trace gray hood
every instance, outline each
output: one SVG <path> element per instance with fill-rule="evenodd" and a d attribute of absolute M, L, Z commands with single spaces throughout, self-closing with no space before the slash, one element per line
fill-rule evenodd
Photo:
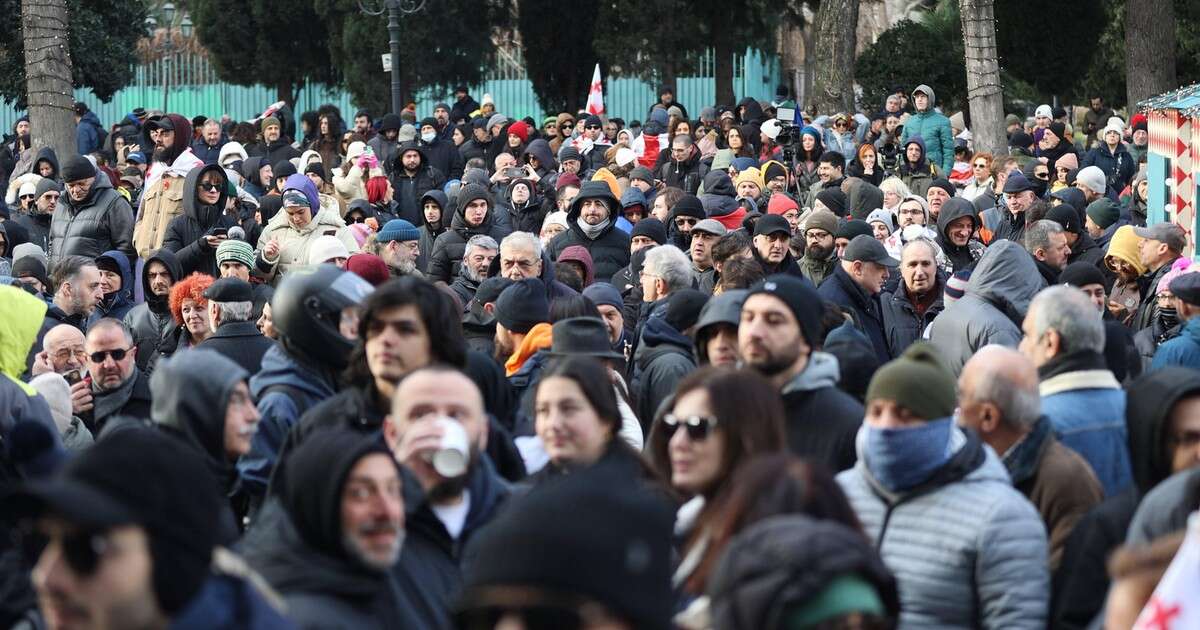
<path fill-rule="evenodd" d="M 181 352 L 159 363 L 150 379 L 151 388 L 154 392 L 151 414 L 152 420 L 185 436 L 208 455 L 211 465 L 218 469 L 227 465 L 224 449 L 224 413 L 214 413 L 214 409 L 225 410 L 235 385 L 249 376 L 239 365 L 215 351 L 199 347 Z"/>
<path fill-rule="evenodd" d="M 708 363 L 706 344 L 709 337 L 705 328 L 718 324 L 728 324 L 737 327 L 740 322 L 740 312 L 749 291 L 739 289 L 724 292 L 711 298 L 703 307 L 698 318 L 693 337 L 695 341 L 694 346 L 696 354 L 703 362 Z"/>
<path fill-rule="evenodd" d="M 929 99 L 928 111 L 932 111 L 936 106 L 936 97 L 935 93 L 931 87 L 925 84 L 922 84 L 915 87 L 912 93 L 919 91 L 926 93 L 928 95 Z"/>
<path fill-rule="evenodd" d="M 838 359 L 834 356 L 825 352 L 815 351 L 809 357 L 808 364 L 804 370 L 785 385 L 781 391 L 781 395 L 786 395 L 795 391 L 811 391 L 828 387 L 837 387 L 840 373 Z"/>
<path fill-rule="evenodd" d="M 1033 297 L 1045 286 L 1045 282 L 1029 254 L 1015 242 L 1004 240 L 991 245 L 980 259 L 968 282 L 967 293 L 989 302 L 1011 317 L 1023 318 Z"/>

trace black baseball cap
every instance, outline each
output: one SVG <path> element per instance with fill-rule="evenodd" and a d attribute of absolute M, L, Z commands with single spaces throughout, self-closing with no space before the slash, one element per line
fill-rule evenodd
<path fill-rule="evenodd" d="M 174 131 L 174 125 L 170 118 L 164 115 L 150 117 L 144 124 L 147 130 L 151 131 L 155 129 Z"/>
<path fill-rule="evenodd" d="M 769 214 L 759 218 L 755 225 L 754 232 L 754 236 L 763 235 L 770 235 L 778 233 L 791 234 L 791 230 L 790 225 L 783 216 Z"/>
<path fill-rule="evenodd" d="M 897 267 L 900 263 L 890 256 L 883 244 L 872 236 L 866 235 L 858 235 L 852 239 L 845 249 L 842 259 L 848 261 L 872 262 L 889 267 Z"/>

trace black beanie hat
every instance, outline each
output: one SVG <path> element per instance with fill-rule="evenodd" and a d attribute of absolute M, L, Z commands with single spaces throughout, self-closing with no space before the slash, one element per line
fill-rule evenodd
<path fill-rule="evenodd" d="M 47 293 L 52 292 L 53 288 L 48 277 L 47 270 L 41 261 L 32 256 L 25 256 L 12 264 L 12 277 L 17 278 L 28 277 L 32 277 L 36 279 L 44 286 Z"/>
<path fill-rule="evenodd" d="M 684 194 L 671 210 L 671 219 L 680 216 L 690 216 L 701 220 L 708 218 L 702 203 L 696 195 Z"/>
<path fill-rule="evenodd" d="M 669 297 L 665 319 L 677 332 L 683 333 L 696 324 L 701 311 L 708 300 L 709 296 L 701 291 L 693 289 L 683 289 L 672 293 Z"/>
<path fill-rule="evenodd" d="M 766 164 L 763 173 L 763 178 L 764 182 L 768 182 L 777 177 L 788 175 L 786 169 L 779 162 L 771 161 Z"/>
<path fill-rule="evenodd" d="M 865 221 L 856 219 L 854 220 L 848 220 L 840 225 L 834 238 L 845 238 L 852 240 L 857 236 L 863 234 L 873 236 L 873 227 Z"/>
<path fill-rule="evenodd" d="M 648 237 L 657 244 L 661 245 L 666 243 L 667 233 L 666 226 L 656 218 L 652 217 L 648 217 L 639 221 L 638 223 L 634 225 L 630 233 L 630 238 L 642 236 Z"/>
<path fill-rule="evenodd" d="M 848 203 L 847 196 L 842 192 L 840 188 L 834 187 L 823 189 L 817 193 L 816 199 L 820 201 L 831 211 L 836 215 L 841 216 L 845 216 Z"/>
<path fill-rule="evenodd" d="M 97 172 L 94 164 L 84 156 L 74 155 L 65 160 L 60 171 L 64 182 L 72 182 L 86 179 L 91 177 L 95 177 Z"/>
<path fill-rule="evenodd" d="M 811 348 L 820 345 L 822 338 L 821 320 L 824 312 L 823 301 L 810 281 L 802 277 L 798 277 L 787 274 L 773 274 L 751 287 L 746 298 L 762 293 L 769 294 L 785 303 L 792 312 L 797 321 L 805 341 Z"/>
<path fill-rule="evenodd" d="M 464 591 L 457 608 L 470 609 L 481 591 L 494 587 L 511 586 L 541 588 L 598 602 L 632 627 L 644 630 L 666 630 L 671 628 L 671 536 L 674 514 L 663 498 L 634 479 L 619 464 L 606 460 L 517 498 L 469 543 L 466 557 L 477 558 L 464 569 Z"/>
<path fill-rule="evenodd" d="M 956 193 L 956 189 L 953 183 L 952 183 L 946 178 L 939 177 L 932 180 L 929 187 L 935 187 L 940 188 L 946 192 L 950 197 L 954 197 Z"/>
<path fill-rule="evenodd" d="M 1086 261 L 1078 261 L 1068 265 L 1061 273 L 1058 282 L 1080 288 L 1092 284 L 1098 284 L 1104 286 L 1106 283 L 1103 272 L 1094 264 Z"/>
<path fill-rule="evenodd" d="M 497 322 L 510 331 L 525 334 L 537 324 L 549 322 L 549 305 L 545 285 L 538 278 L 525 278 L 505 288 L 495 303 L 494 312 Z"/>
<path fill-rule="evenodd" d="M 74 524 L 102 529 L 130 523 L 144 528 L 149 542 L 154 593 L 160 607 L 169 617 L 180 611 L 197 595 L 211 571 L 212 553 L 217 542 L 222 501 L 216 482 L 198 449 L 157 430 L 133 426 L 110 434 L 69 461 L 51 480 L 32 482 L 3 500 L 10 516 L 32 516 L 52 511 Z"/>

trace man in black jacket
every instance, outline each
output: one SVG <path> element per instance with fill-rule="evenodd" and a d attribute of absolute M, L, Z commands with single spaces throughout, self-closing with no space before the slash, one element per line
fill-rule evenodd
<path fill-rule="evenodd" d="M 807 279 L 778 273 L 751 287 L 742 309 L 738 335 L 739 352 L 745 365 L 758 372 L 781 390 L 786 414 L 786 431 L 791 452 L 838 471 L 852 467 L 856 461 L 855 438 L 864 416 L 862 404 L 837 388 L 839 373 L 836 358 L 817 350 L 822 342 L 822 300 Z"/>
<path fill-rule="evenodd" d="M 144 302 L 134 306 L 125 316 L 124 321 L 132 332 L 137 352 L 137 364 L 139 369 L 145 369 L 152 357 L 156 356 L 165 340 L 165 336 L 175 325 L 169 304 L 169 294 L 172 286 L 184 276 L 175 256 L 171 251 L 164 248 L 156 251 L 148 258 L 143 269 L 142 279 Z"/>
<path fill-rule="evenodd" d="M 440 136 L 438 129 L 439 125 L 437 119 L 430 117 L 422 120 L 420 126 L 420 143 L 429 164 L 450 179 L 462 179 L 465 160 L 451 140 Z"/>
<path fill-rule="evenodd" d="M 88 379 L 80 382 L 91 385 L 79 390 L 73 389 L 73 402 L 77 402 L 78 414 L 95 436 L 99 436 L 108 420 L 116 416 L 122 416 L 145 420 L 150 420 L 152 396 L 148 377 L 136 367 L 136 349 L 131 332 L 120 320 L 107 318 L 98 321 L 89 328 L 85 343 L 87 358 Z"/>
<path fill-rule="evenodd" d="M 833 274 L 823 282 L 818 292 L 821 298 L 836 305 L 852 317 L 856 325 L 871 341 L 881 365 L 891 360 L 892 354 L 888 346 L 879 296 L 890 274 L 889 270 L 900 263 L 889 256 L 882 243 L 868 235 L 858 235 L 850 242 Z"/>
<path fill-rule="evenodd" d="M 226 277 L 217 280 L 204 291 L 204 297 L 208 298 L 208 317 L 213 334 L 201 343 L 203 347 L 218 352 L 236 363 L 250 375 L 257 374 L 261 367 L 262 357 L 272 346 L 274 342 L 259 331 L 253 318 L 254 302 L 254 292 L 250 283 L 235 277 Z"/>
<path fill-rule="evenodd" d="M 390 179 L 393 189 L 393 196 L 397 204 L 397 216 L 415 225 L 422 225 L 424 221 L 420 200 L 425 193 L 433 189 L 440 189 L 445 182 L 444 172 L 432 166 L 426 155 L 426 148 L 412 142 L 402 143 L 397 151 L 392 165 Z"/>
<path fill-rule="evenodd" d="M 619 203 L 606 183 L 601 181 L 589 181 L 582 185 L 568 212 L 567 220 L 569 229 L 555 237 L 548 246 L 548 254 L 553 261 L 569 246 L 580 245 L 589 251 L 595 266 L 595 277 L 605 279 L 610 278 L 629 263 L 630 251 L 630 236 L 616 227 L 616 220 L 619 215 Z"/>
<path fill-rule="evenodd" d="M 247 150 L 250 157 L 262 157 L 265 164 L 274 165 L 284 160 L 300 157 L 300 151 L 291 146 L 291 140 L 283 136 L 280 120 L 274 116 L 269 116 L 260 122 L 261 136 L 261 141 L 251 145 Z"/>

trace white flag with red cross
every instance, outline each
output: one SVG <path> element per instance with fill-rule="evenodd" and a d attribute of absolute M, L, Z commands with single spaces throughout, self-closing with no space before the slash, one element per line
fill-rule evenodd
<path fill-rule="evenodd" d="M 1200 516 L 1193 512 L 1188 521 L 1188 531 L 1180 548 L 1133 626 L 1133 630 L 1179 630 L 1200 628 Z"/>
<path fill-rule="evenodd" d="M 597 63 L 595 67 L 586 104 L 586 111 L 590 114 L 600 116 L 604 115 L 605 111 L 603 101 L 603 87 L 601 77 L 599 64 Z"/>

